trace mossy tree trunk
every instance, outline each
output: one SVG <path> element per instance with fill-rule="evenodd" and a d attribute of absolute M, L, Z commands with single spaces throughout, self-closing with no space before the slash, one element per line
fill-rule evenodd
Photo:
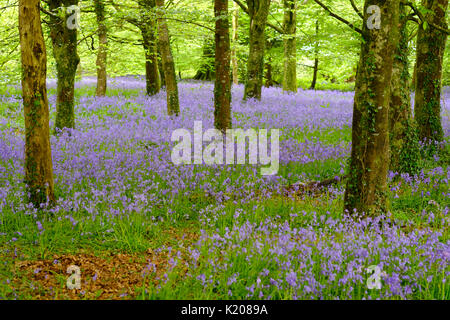
<path fill-rule="evenodd" d="M 107 46 L 108 42 L 107 35 L 107 28 L 105 22 L 105 5 L 103 0 L 94 0 L 94 4 L 97 22 L 98 28 L 98 32 L 99 46 L 97 54 L 96 66 L 97 68 L 97 81 L 96 96 L 105 96 L 107 87 Z"/>
<path fill-rule="evenodd" d="M 151 96 L 156 94 L 160 91 L 161 85 L 159 70 L 158 59 L 157 36 L 157 31 L 155 9 L 156 4 L 154 0 L 146 0 L 141 2 L 140 1 L 144 14 L 143 21 L 139 26 L 142 36 L 145 55 L 146 84 L 146 91 L 147 95 Z"/>
<path fill-rule="evenodd" d="M 390 169 L 395 172 L 406 172 L 412 174 L 418 173 L 418 159 L 420 158 L 419 145 L 417 135 L 417 128 L 412 117 L 409 85 L 410 81 L 408 57 L 408 42 L 407 25 L 408 17 L 405 5 L 400 5 L 399 36 L 399 41 L 394 55 L 391 84 L 391 95 L 389 113 L 390 148 L 391 150 Z"/>
<path fill-rule="evenodd" d="M 414 106 L 415 119 L 418 125 L 419 140 L 426 139 L 430 141 L 443 141 L 443 131 L 441 121 L 441 107 L 440 102 L 442 81 L 442 67 L 447 35 L 427 24 L 428 25 L 420 24 L 417 39 L 416 62 L 416 67 L 415 108 Z M 448 5 L 448 0 L 422 0 L 423 6 L 430 10 L 430 13 L 425 14 L 426 19 L 436 25 L 447 28 L 445 15 Z"/>
<path fill-rule="evenodd" d="M 66 128 L 75 128 L 74 103 L 74 86 L 77 67 L 80 60 L 77 51 L 77 28 L 69 29 L 67 23 L 69 17 L 73 14 L 66 11 L 69 6 L 78 5 L 78 0 L 49 0 L 48 4 L 53 15 L 50 15 L 50 36 L 52 41 L 53 53 L 56 62 L 57 76 L 57 96 L 56 107 L 57 111 L 55 125 L 55 131 Z"/>
<path fill-rule="evenodd" d="M 264 67 L 265 39 L 265 28 L 269 11 L 270 4 L 270 0 L 247 0 L 250 22 L 249 35 L 250 39 L 249 50 L 249 54 L 247 68 L 247 77 L 245 85 L 244 100 L 250 98 L 261 99 Z"/>
<path fill-rule="evenodd" d="M 230 59 L 230 40 L 228 14 L 228 0 L 215 0 L 215 4 L 214 11 L 216 20 L 215 27 L 215 63 L 216 77 L 214 91 L 214 119 L 215 127 L 225 133 L 226 129 L 231 129 L 231 94 Z"/>
<path fill-rule="evenodd" d="M 25 179 L 26 189 L 28 196 L 26 200 L 39 209 L 41 203 L 46 203 L 48 199 L 51 204 L 55 201 L 51 149 L 50 143 L 49 114 L 46 85 L 46 66 L 47 60 L 45 44 L 41 27 L 40 12 L 40 0 L 19 0 L 19 26 L 22 72 L 22 87 L 25 124 Z"/>
<path fill-rule="evenodd" d="M 232 21 L 232 47 L 231 51 L 232 69 L 232 78 L 233 84 L 237 85 L 239 82 L 239 71 L 238 64 L 237 51 L 238 39 L 239 17 L 239 8 L 237 4 L 233 2 L 234 4 L 234 9 Z"/>
<path fill-rule="evenodd" d="M 296 62 L 296 13 L 297 5 L 296 0 L 284 0 L 284 12 L 283 29 L 285 33 L 283 38 L 284 52 L 283 86 L 283 90 L 289 92 L 297 92 L 297 80 L 296 73 L 297 75 Z"/>
<path fill-rule="evenodd" d="M 179 106 L 179 102 L 177 82 L 176 78 L 174 61 L 170 46 L 169 33 L 168 27 L 164 16 L 165 12 L 164 5 L 164 0 L 156 0 L 157 12 L 158 38 L 159 47 L 161 51 L 162 65 L 164 72 L 166 86 L 167 100 L 167 109 L 169 115 L 178 115 L 180 110 Z"/>
<path fill-rule="evenodd" d="M 364 17 L 363 36 L 364 40 L 362 44 L 356 79 L 352 131 L 352 149 L 347 183 L 344 200 L 344 209 L 351 213 L 354 209 L 360 213 L 372 214 L 386 211 L 388 207 L 387 198 L 387 176 L 389 165 L 389 121 L 388 117 L 390 97 L 390 87 L 394 53 L 398 40 L 399 0 L 366 0 L 364 7 Z M 373 28 L 369 29 L 367 25 L 367 21 L 370 15 L 366 12 L 369 5 L 376 5 L 380 8 L 381 14 L 380 29 Z"/>

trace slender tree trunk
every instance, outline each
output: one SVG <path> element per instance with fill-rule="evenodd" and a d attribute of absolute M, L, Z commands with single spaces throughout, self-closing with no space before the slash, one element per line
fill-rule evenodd
<path fill-rule="evenodd" d="M 40 12 L 40 0 L 19 0 L 19 25 L 22 71 L 22 87 L 25 123 L 25 180 L 28 199 L 35 207 L 39 208 L 41 203 L 46 203 L 48 199 L 51 204 L 55 201 L 51 149 L 50 143 L 49 114 L 46 85 L 46 65 L 47 61 L 45 44 L 41 27 Z"/>
<path fill-rule="evenodd" d="M 248 98 L 254 98 L 260 100 L 261 96 L 263 78 L 264 66 L 265 40 L 265 28 L 269 11 L 270 4 L 270 0 L 247 0 L 248 8 L 250 19 L 250 30 L 249 34 L 250 38 L 249 54 L 247 68 L 247 80 L 245 85 L 244 100 Z"/>
<path fill-rule="evenodd" d="M 315 90 L 317 79 L 318 72 L 319 58 L 318 56 L 319 52 L 319 44 L 318 40 L 319 28 L 319 22 L 320 21 L 316 20 L 316 27 L 315 34 L 316 38 L 315 45 L 315 49 L 314 53 L 315 55 L 314 60 L 313 75 L 313 79 L 310 88 L 311 90 Z"/>
<path fill-rule="evenodd" d="M 420 23 L 417 39 L 416 62 L 417 66 L 415 98 L 415 119 L 418 125 L 419 139 L 421 140 L 425 139 L 433 141 L 443 141 L 443 132 L 440 113 L 441 109 L 440 101 L 442 82 L 442 67 L 447 35 L 429 25 L 424 30 L 424 25 Z M 447 28 L 445 15 L 448 5 L 448 0 L 423 0 L 423 5 L 432 11 L 424 16 L 431 22 L 436 25 Z"/>
<path fill-rule="evenodd" d="M 409 85 L 410 81 L 408 58 L 408 42 L 407 25 L 408 17 L 405 5 L 400 5 L 399 36 L 399 42 L 394 55 L 391 84 L 391 95 L 389 113 L 390 148 L 391 150 L 390 169 L 395 172 L 407 172 L 411 174 L 417 173 L 418 169 L 418 161 L 420 154 L 415 122 L 412 118 L 411 108 L 410 89 Z"/>
<path fill-rule="evenodd" d="M 270 57 L 267 60 L 266 64 L 265 62 L 265 71 L 266 69 L 265 76 L 265 87 L 271 87 L 275 84 L 274 83 L 272 75 L 272 68 L 273 70 L 272 64 L 272 60 Z"/>
<path fill-rule="evenodd" d="M 233 84 L 237 85 L 239 82 L 239 76 L 238 63 L 237 52 L 238 36 L 239 14 L 239 8 L 237 4 L 233 2 L 234 4 L 234 9 L 232 21 L 232 48 L 231 52 L 232 66 L 232 76 Z"/>
<path fill-rule="evenodd" d="M 160 90 L 161 87 L 158 61 L 156 39 L 155 31 L 151 30 L 148 24 L 143 24 L 141 31 L 143 39 L 143 44 L 145 55 L 146 85 L 146 91 L 147 95 L 151 96 L 157 94 Z"/>
<path fill-rule="evenodd" d="M 349 172 L 344 200 L 344 209 L 351 213 L 355 208 L 359 213 L 373 214 L 377 212 L 384 212 L 388 209 L 387 196 L 387 176 L 389 165 L 389 121 L 388 117 L 389 109 L 391 76 L 393 64 L 393 58 L 398 39 L 399 0 L 366 0 L 364 7 L 363 40 L 356 80 L 352 132 L 352 148 Z M 377 5 L 382 13 L 380 29 L 368 29 L 367 22 L 370 15 L 367 11 L 368 5 Z"/>
<path fill-rule="evenodd" d="M 97 70 L 97 81 L 96 96 L 105 96 L 107 87 L 107 42 L 108 44 L 107 35 L 107 28 L 105 22 L 105 5 L 103 0 L 94 0 L 95 10 L 98 27 L 99 48 L 98 48 L 96 64 Z"/>
<path fill-rule="evenodd" d="M 318 70 L 319 60 L 318 56 L 316 55 L 315 57 L 313 69 L 313 77 L 312 82 L 310 88 L 310 90 L 315 90 L 316 85 L 317 81 Z"/>
<path fill-rule="evenodd" d="M 415 91 L 416 85 L 417 64 L 418 63 L 414 63 L 413 75 L 412 78 L 411 82 L 411 86 L 410 88 Z"/>
<path fill-rule="evenodd" d="M 283 90 L 290 92 L 297 92 L 297 80 L 296 73 L 297 75 L 296 64 L 296 11 L 297 7 L 296 0 L 284 0 L 284 14 L 283 29 L 285 33 L 283 41 L 284 47 L 284 58 L 283 81 Z"/>
<path fill-rule="evenodd" d="M 215 105 L 214 117 L 215 127 L 225 133 L 226 129 L 231 128 L 231 96 L 230 61 L 230 40 L 228 14 L 228 0 L 215 0 L 215 4 L 214 11 L 216 20 L 215 29 L 215 64 L 216 76 L 214 92 L 214 107 Z"/>
<path fill-rule="evenodd" d="M 194 77 L 195 80 L 201 80 L 210 81 L 216 78 L 215 70 L 215 44 L 213 38 L 208 37 L 204 39 L 203 47 L 202 60 L 202 64 Z"/>
<path fill-rule="evenodd" d="M 167 107 L 169 115 L 178 115 L 180 110 L 179 105 L 178 89 L 175 71 L 174 61 L 170 46 L 169 36 L 169 32 L 167 24 L 164 15 L 164 0 L 156 0 L 157 11 L 158 29 L 158 34 L 159 46 L 161 51 L 162 63 L 163 66 L 166 84 L 167 100 Z"/>
<path fill-rule="evenodd" d="M 166 86 L 166 84 L 164 72 L 162 61 L 161 51 L 157 42 L 157 49 L 158 65 L 160 80 L 160 85 L 161 87 Z"/>
<path fill-rule="evenodd" d="M 53 54 L 56 62 L 57 76 L 57 109 L 55 125 L 55 133 L 58 129 L 69 128 L 75 128 L 74 103 L 74 86 L 77 67 L 80 60 L 77 51 L 77 29 L 68 27 L 67 22 L 72 14 L 66 11 L 69 6 L 78 4 L 78 0 L 51 0 L 48 2 L 51 11 L 57 15 L 50 15 L 50 35 L 53 47 Z M 57 16 L 59 10 L 63 10 L 63 15 Z"/>
<path fill-rule="evenodd" d="M 103 0 L 94 0 L 94 6 L 96 17 L 98 29 L 98 35 L 99 45 L 97 53 L 96 67 L 97 73 L 97 79 L 96 96 L 105 96 L 107 87 L 107 72 L 106 68 L 107 62 L 107 29 L 105 23 L 105 6 Z"/>

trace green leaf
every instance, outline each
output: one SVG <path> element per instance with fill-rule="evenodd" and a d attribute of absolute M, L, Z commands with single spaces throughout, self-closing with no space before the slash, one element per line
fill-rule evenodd
<path fill-rule="evenodd" d="M 423 24 L 423 30 L 426 30 L 427 29 L 427 25 L 428 25 L 426 21 L 424 21 Z"/>

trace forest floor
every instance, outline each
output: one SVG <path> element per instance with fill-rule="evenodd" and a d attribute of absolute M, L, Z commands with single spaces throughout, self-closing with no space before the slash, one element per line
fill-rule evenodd
<path fill-rule="evenodd" d="M 174 143 L 170 141 L 173 130 L 183 128 L 192 131 L 196 120 L 203 120 L 203 130 L 213 127 L 213 83 L 184 81 L 179 84 L 181 115 L 173 120 L 166 116 L 165 91 L 151 97 L 144 96 L 145 82 L 133 77 L 110 79 L 107 97 L 95 98 L 95 80 L 87 78 L 76 84 L 76 130 L 51 137 L 57 206 L 40 210 L 24 205 L 23 166 L 24 126 L 19 87 L 0 87 L 0 299 L 406 299 L 450 299 L 450 245 L 449 182 L 450 90 L 444 89 L 442 117 L 446 142 L 442 153 L 422 158 L 421 164 L 424 169 L 416 176 L 389 172 L 389 191 L 390 213 L 385 217 L 360 219 L 343 214 L 343 198 L 345 183 L 341 181 L 310 193 L 299 186 L 303 183 L 345 176 L 351 144 L 352 92 L 299 90 L 295 95 L 283 93 L 279 88 L 264 88 L 262 101 L 242 102 L 243 89 L 241 85 L 233 87 L 232 119 L 234 128 L 257 128 L 280 129 L 280 166 L 277 175 L 261 176 L 259 165 L 173 165 L 170 156 Z M 81 272 L 81 289 L 69 289 L 67 267 L 78 266 Z M 52 128 L 55 120 L 55 84 L 49 81 L 49 97 Z M 370 279 L 379 276 L 382 288 L 369 288 Z M 371 266 L 378 266 L 373 276 L 366 270 Z"/>

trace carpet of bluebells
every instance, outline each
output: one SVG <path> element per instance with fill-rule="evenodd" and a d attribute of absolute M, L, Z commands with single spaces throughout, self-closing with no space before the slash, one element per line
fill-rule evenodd
<path fill-rule="evenodd" d="M 234 128 L 280 128 L 280 169 L 276 176 L 261 176 L 258 165 L 174 165 L 171 161 L 171 132 L 179 128 L 193 129 L 194 121 L 202 120 L 204 130 L 213 127 L 213 83 L 183 81 L 179 85 L 181 114 L 171 119 L 166 114 L 165 91 L 149 98 L 145 93 L 145 80 L 133 77 L 110 79 L 107 97 L 95 98 L 95 79 L 86 78 L 76 84 L 76 129 L 51 136 L 57 206 L 38 210 L 24 204 L 24 148 L 23 115 L 19 87 L 0 88 L 0 249 L 29 248 L 42 257 L 59 250 L 95 249 L 143 253 L 150 247 L 159 252 L 169 252 L 171 257 L 161 276 L 156 271 L 160 266 L 148 261 L 139 298 L 235 299 L 450 299 L 449 162 L 436 154 L 432 161 L 422 161 L 424 169 L 417 175 L 389 172 L 391 210 L 387 216 L 361 219 L 355 214 L 348 216 L 342 212 L 345 185 L 342 181 L 318 192 L 306 193 L 286 186 L 342 176 L 346 173 L 351 144 L 351 127 L 353 92 L 299 90 L 297 94 L 284 94 L 280 88 L 264 88 L 262 101 L 242 101 L 243 86 L 233 86 L 232 118 Z M 165 228 L 181 228 L 187 225 L 199 237 L 188 246 L 170 245 L 157 239 Z M 442 118 L 447 146 L 450 133 L 450 91 L 444 88 Z M 374 265 L 380 267 L 381 289 L 369 289 L 367 268 Z M 6 267 L 0 267 L 0 298 L 12 297 Z M 48 81 L 52 128 L 54 123 L 56 98 L 54 81 Z"/>

